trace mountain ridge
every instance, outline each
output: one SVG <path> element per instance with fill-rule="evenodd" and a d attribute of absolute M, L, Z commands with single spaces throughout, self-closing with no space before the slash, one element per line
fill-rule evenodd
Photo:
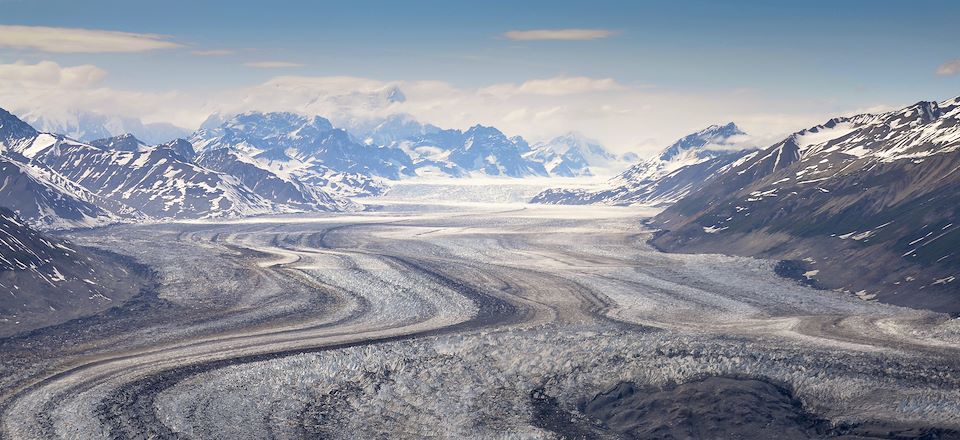
<path fill-rule="evenodd" d="M 709 180 L 701 189 L 667 208 L 650 223 L 664 230 L 652 243 L 669 252 L 718 252 L 796 261 L 808 278 L 827 288 L 846 290 L 866 300 L 876 300 L 955 313 L 960 312 L 960 303 L 953 281 L 960 272 L 960 257 L 951 250 L 960 245 L 960 225 L 953 224 L 958 215 L 960 182 L 960 97 L 939 102 L 925 101 L 885 113 L 831 119 L 823 124 L 796 132 L 781 141 L 742 160 Z"/>

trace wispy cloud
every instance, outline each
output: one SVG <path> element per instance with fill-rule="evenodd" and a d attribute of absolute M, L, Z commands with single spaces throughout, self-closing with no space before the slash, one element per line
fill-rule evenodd
<path fill-rule="evenodd" d="M 946 62 L 939 66 L 936 71 L 936 74 L 944 76 L 960 74 L 960 59 L 954 59 Z"/>
<path fill-rule="evenodd" d="M 531 95 L 560 96 L 594 92 L 602 92 L 624 90 L 626 87 L 609 78 L 597 79 L 579 76 L 575 77 L 561 76 L 552 78 L 529 80 L 519 84 L 510 83 L 496 84 L 480 90 L 480 92 L 496 96 L 511 96 L 521 94 Z"/>
<path fill-rule="evenodd" d="M 599 29 L 541 29 L 537 30 L 517 30 L 505 32 L 503 36 L 512 40 L 530 41 L 539 40 L 592 40 L 606 38 L 615 34 L 613 30 Z"/>
<path fill-rule="evenodd" d="M 0 25 L 0 47 L 9 47 L 21 49 L 30 49 L 54 53 L 125 53 L 177 48 L 180 44 L 170 41 L 168 36 L 92 29 L 12 25 Z"/>
<path fill-rule="evenodd" d="M 263 68 L 267 69 L 276 68 L 288 68 L 301 67 L 304 65 L 300 63 L 291 62 L 279 61 L 262 61 L 258 62 L 250 62 L 244 63 L 245 66 L 255 68 Z"/>
<path fill-rule="evenodd" d="M 194 50 L 190 52 L 192 55 L 199 56 L 225 56 L 232 55 L 236 53 L 236 51 L 227 49 L 213 49 L 209 50 Z"/>

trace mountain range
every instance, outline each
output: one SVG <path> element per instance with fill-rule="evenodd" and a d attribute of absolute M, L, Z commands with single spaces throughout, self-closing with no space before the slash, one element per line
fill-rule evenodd
<path fill-rule="evenodd" d="M 214 218 L 311 211 L 341 211 L 359 208 L 350 197 L 379 195 L 387 190 L 389 181 L 420 176 L 468 177 L 472 176 L 529 177 L 592 175 L 591 167 L 603 168 L 623 166 L 623 160 L 607 152 L 602 146 L 572 133 L 532 147 L 520 136 L 509 137 L 494 127 L 476 125 L 466 130 L 442 129 L 401 114 L 384 118 L 352 121 L 354 133 L 335 127 L 327 118 L 284 112 L 248 112 L 230 116 L 214 114 L 190 137 L 149 144 L 129 133 L 88 140 L 38 130 L 5 110 L 0 116 L 0 169 L 2 202 L 35 227 L 46 229 L 86 227 L 125 221 Z M 96 131 L 84 131 L 85 138 Z"/>
<path fill-rule="evenodd" d="M 754 152 L 708 180 L 698 191 L 676 202 L 651 222 L 664 230 L 652 243 L 665 250 L 687 252 L 715 252 L 766 257 L 793 261 L 803 279 L 824 287 L 852 292 L 861 298 L 960 313 L 957 278 L 960 273 L 960 224 L 956 224 L 960 207 L 960 97 L 940 102 L 921 102 L 893 112 L 831 119 L 823 124 L 796 133 L 762 151 Z"/>
<path fill-rule="evenodd" d="M 960 302 L 955 294 L 960 261 L 955 250 L 960 243 L 960 224 L 955 224 L 960 191 L 960 98 L 937 102 L 921 102 L 893 112 L 840 117 L 795 133 L 764 149 L 741 147 L 745 133 L 732 123 L 711 126 L 680 139 L 652 158 L 642 160 L 596 189 L 550 189 L 535 196 L 533 203 L 665 206 L 649 223 L 661 231 L 650 242 L 663 250 L 679 252 L 715 252 L 783 260 L 782 270 L 811 285 L 846 291 L 861 298 L 960 313 Z M 510 137 L 493 126 L 476 125 L 465 130 L 439 128 L 402 115 L 351 124 L 355 132 L 336 127 L 326 118 L 279 112 L 214 116 L 190 137 L 152 145 L 128 133 L 84 142 L 64 135 L 39 131 L 6 111 L 0 111 L 0 186 L 4 206 L 35 228 L 50 229 L 94 226 L 123 221 L 229 217 L 309 211 L 344 211 L 358 208 L 349 197 L 383 194 L 389 181 L 420 176 L 584 177 L 620 166 L 632 157 L 618 157 L 581 135 L 569 134 L 531 145 L 519 136 Z"/>
<path fill-rule="evenodd" d="M 834 118 L 820 125 L 801 130 L 764 149 L 723 149 L 724 142 L 743 133 L 734 125 L 713 126 L 679 140 L 657 156 L 637 164 L 599 189 L 551 189 L 537 195 L 532 202 L 567 204 L 657 205 L 666 208 L 648 223 L 659 230 L 650 243 L 668 252 L 721 253 L 781 260 L 777 270 L 813 286 L 841 291 L 860 298 L 960 314 L 960 223 L 956 223 L 960 208 L 960 97 L 940 102 L 920 102 L 896 111 Z"/>
<path fill-rule="evenodd" d="M 352 206 L 350 202 L 311 188 L 308 192 L 312 198 L 305 203 L 294 203 L 287 193 L 269 190 L 269 181 L 253 189 L 243 184 L 241 178 L 200 165 L 192 159 L 192 148 L 183 140 L 150 147 L 129 134 L 84 143 L 62 135 L 40 132 L 6 111 L 0 111 L 0 172 L 4 177 L 0 190 L 2 203 L 34 226 L 49 228 L 87 227 L 122 221 L 228 217 L 314 210 L 340 210 Z"/>
<path fill-rule="evenodd" d="M 620 205 L 646 205 L 661 206 L 673 203 L 695 190 L 710 176 L 729 166 L 749 153 L 750 149 L 742 149 L 732 142 L 746 135 L 733 122 L 725 125 L 714 125 L 681 138 L 657 155 L 634 165 L 622 173 L 609 180 L 601 189 L 558 188 L 546 190 L 533 198 L 531 203 L 548 204 L 597 204 Z"/>

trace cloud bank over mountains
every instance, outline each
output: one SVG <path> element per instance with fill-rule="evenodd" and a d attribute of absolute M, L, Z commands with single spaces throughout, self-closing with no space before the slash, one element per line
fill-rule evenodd
<path fill-rule="evenodd" d="M 773 113 L 777 106 L 751 91 L 692 93 L 665 89 L 645 84 L 624 84 L 614 79 L 564 75 L 468 88 L 437 80 L 394 81 L 346 76 L 275 76 L 255 85 L 200 93 L 175 91 L 139 91 L 110 87 L 105 81 L 110 72 L 91 64 L 68 66 L 51 61 L 0 63 L 0 103 L 17 113 L 41 115 L 49 119 L 65 119 L 63 112 L 89 111 L 106 115 L 138 118 L 145 123 L 169 123 L 192 131 L 212 114 L 230 115 L 248 111 L 290 111 L 308 115 L 322 115 L 341 125 L 398 113 L 409 114 L 423 122 L 448 127 L 466 128 L 478 123 L 495 126 L 534 140 L 544 140 L 575 129 L 602 142 L 616 152 L 649 152 L 693 128 L 725 120 L 738 120 L 753 136 L 773 139 L 824 117 L 819 112 Z M 263 62 L 256 67 L 267 68 L 297 67 L 297 63 Z"/>

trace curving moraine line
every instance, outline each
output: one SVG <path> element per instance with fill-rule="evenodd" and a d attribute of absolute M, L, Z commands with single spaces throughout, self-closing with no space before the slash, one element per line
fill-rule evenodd
<path fill-rule="evenodd" d="M 769 268 L 751 260 L 668 256 L 644 251 L 636 220 L 616 222 L 605 231 L 592 220 L 522 218 L 523 210 L 477 214 L 437 213 L 398 215 L 394 221 L 375 220 L 341 223 L 337 221 L 184 225 L 119 228 L 118 237 L 135 243 L 102 242 L 108 247 L 120 246 L 143 259 L 155 258 L 162 275 L 175 282 L 162 293 L 182 306 L 130 332 L 104 335 L 104 341 L 53 360 L 55 367 L 0 391 L 0 438 L 179 438 L 157 411 L 158 396 L 186 380 L 232 366 L 270 361 L 291 356 L 489 329 L 523 329 L 591 326 L 627 332 L 701 332 L 754 341 L 789 341 L 858 352 L 887 351 L 933 360 L 934 369 L 943 369 L 936 385 L 949 389 L 960 386 L 950 363 L 960 357 L 956 338 L 913 330 L 943 327 L 944 321 L 929 314 L 860 303 L 828 292 L 811 299 L 811 292 L 764 275 Z M 180 267 L 177 256 L 164 256 L 164 249 L 144 249 L 152 242 L 139 236 L 154 233 L 175 241 L 165 248 L 169 253 L 186 252 L 197 267 Z M 191 277 L 203 277 L 206 271 L 220 280 L 188 292 Z M 882 333 L 892 322 L 911 331 Z M 899 371 L 905 380 L 920 382 L 926 378 Z M 741 285 L 741 277 L 755 277 L 759 285 Z M 190 271 L 184 280 L 177 271 Z"/>
<path fill-rule="evenodd" d="M 225 366 L 260 361 L 297 354 L 405 339 L 452 331 L 521 322 L 529 315 L 524 306 L 512 303 L 503 296 L 489 295 L 412 259 L 397 257 L 383 257 L 384 261 L 425 277 L 473 301 L 477 308 L 475 315 L 458 323 L 437 327 L 417 327 L 426 319 L 407 322 L 396 328 L 376 328 L 366 333 L 364 328 L 351 328 L 350 324 L 367 313 L 363 297 L 353 298 L 359 305 L 353 312 L 333 321 L 291 329 L 265 331 L 183 343 L 170 348 L 146 351 L 87 362 L 43 378 L 23 387 L 4 401 L 3 438 L 27 437 L 54 438 L 60 437 L 55 421 L 51 417 L 62 398 L 79 395 L 101 386 L 120 383 L 96 405 L 96 414 L 110 438 L 176 437 L 156 416 L 152 403 L 158 393 L 185 377 Z M 269 270 L 299 282 L 308 282 L 303 273 L 280 265 L 270 265 Z M 259 251 L 255 248 L 243 248 L 239 242 L 223 243 L 228 234 L 216 233 L 204 245 L 212 243 L 238 250 Z M 279 235 L 272 235 L 268 243 L 281 250 Z M 180 235 L 191 242 L 198 242 L 197 233 Z M 315 341 L 311 340 L 311 333 L 318 331 Z M 40 393 L 41 402 L 32 401 Z M 17 409 L 25 405 L 34 410 Z M 11 413 L 20 417 L 12 421 Z M 295 264 L 299 259 L 284 263 Z"/>

